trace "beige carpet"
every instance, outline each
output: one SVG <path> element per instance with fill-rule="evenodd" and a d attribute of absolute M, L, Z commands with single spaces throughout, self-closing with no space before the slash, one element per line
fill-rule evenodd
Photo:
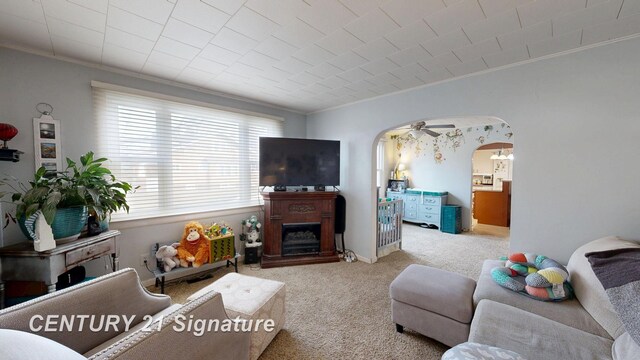
<path fill-rule="evenodd" d="M 508 232 L 493 227 L 477 226 L 472 233 L 453 235 L 405 224 L 403 250 L 392 253 L 373 264 L 360 262 L 297 266 L 269 269 L 254 269 L 244 265 L 239 269 L 241 273 L 285 282 L 287 291 L 286 310 L 287 319 L 284 327 L 259 359 L 324 359 L 347 358 L 370 359 L 438 359 L 447 348 L 443 345 L 409 330 L 402 334 L 397 334 L 391 319 L 388 289 L 390 282 L 409 264 L 418 263 L 460 273 L 473 278 L 478 277 L 483 259 L 506 255 L 508 247 Z M 213 278 L 190 284 L 182 282 L 167 286 L 166 291 L 177 303 L 183 302 L 186 297 L 230 271 L 226 269 L 215 272 Z"/>

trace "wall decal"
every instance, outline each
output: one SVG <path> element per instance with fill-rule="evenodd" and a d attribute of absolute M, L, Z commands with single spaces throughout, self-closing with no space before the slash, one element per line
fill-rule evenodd
<path fill-rule="evenodd" d="M 513 134 L 510 130 L 510 126 L 505 123 L 501 123 L 497 124 L 474 127 L 469 127 L 465 130 L 457 128 L 444 133 L 437 137 L 433 137 L 425 134 L 416 138 L 409 133 L 401 135 L 391 135 L 390 139 L 395 142 L 396 150 L 400 153 L 404 152 L 412 153 L 415 158 L 419 158 L 422 156 L 429 156 L 424 152 L 431 147 L 433 159 L 436 164 L 441 164 L 447 160 L 447 154 L 454 152 L 466 143 L 465 133 L 472 139 L 479 144 L 508 140 L 512 138 Z"/>

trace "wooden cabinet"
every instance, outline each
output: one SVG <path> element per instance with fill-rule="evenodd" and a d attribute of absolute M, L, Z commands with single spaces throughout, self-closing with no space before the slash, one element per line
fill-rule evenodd
<path fill-rule="evenodd" d="M 478 190 L 474 191 L 473 200 L 473 217 L 478 220 L 478 223 L 483 224 L 507 227 L 510 227 L 510 210 L 511 194 L 510 196 L 511 181 L 504 181 L 502 185 L 502 191 L 498 191 L 488 190 L 489 191 Z"/>
<path fill-rule="evenodd" d="M 310 192 L 266 192 L 262 193 L 265 203 L 265 215 L 264 222 L 262 267 L 267 268 L 281 266 L 338 262 L 339 258 L 335 250 L 334 238 L 335 204 L 337 193 L 333 192 Z M 320 226 L 320 245 L 319 252 L 315 254 L 295 255 L 288 255 L 283 252 L 283 228 L 290 226 L 316 225 Z"/>

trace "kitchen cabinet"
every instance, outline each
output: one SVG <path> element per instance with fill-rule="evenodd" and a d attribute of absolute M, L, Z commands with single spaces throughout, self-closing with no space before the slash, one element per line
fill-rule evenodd
<path fill-rule="evenodd" d="M 501 191 L 497 190 L 474 190 L 473 195 L 473 217 L 478 220 L 478 223 L 483 224 L 507 227 L 510 227 L 510 208 L 511 196 L 510 192 L 511 186 L 511 181 L 503 181 Z"/>

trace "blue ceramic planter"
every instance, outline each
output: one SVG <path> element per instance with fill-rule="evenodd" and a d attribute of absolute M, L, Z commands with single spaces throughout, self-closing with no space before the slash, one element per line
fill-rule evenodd
<path fill-rule="evenodd" d="M 54 237 L 57 240 L 70 240 L 77 239 L 86 223 L 88 215 L 87 207 L 74 207 L 59 209 L 56 210 L 56 212 L 53 223 L 51 225 Z M 26 227 L 25 222 L 26 219 L 23 217 L 17 220 L 21 230 L 30 240 L 34 240 L 29 234 Z"/>

